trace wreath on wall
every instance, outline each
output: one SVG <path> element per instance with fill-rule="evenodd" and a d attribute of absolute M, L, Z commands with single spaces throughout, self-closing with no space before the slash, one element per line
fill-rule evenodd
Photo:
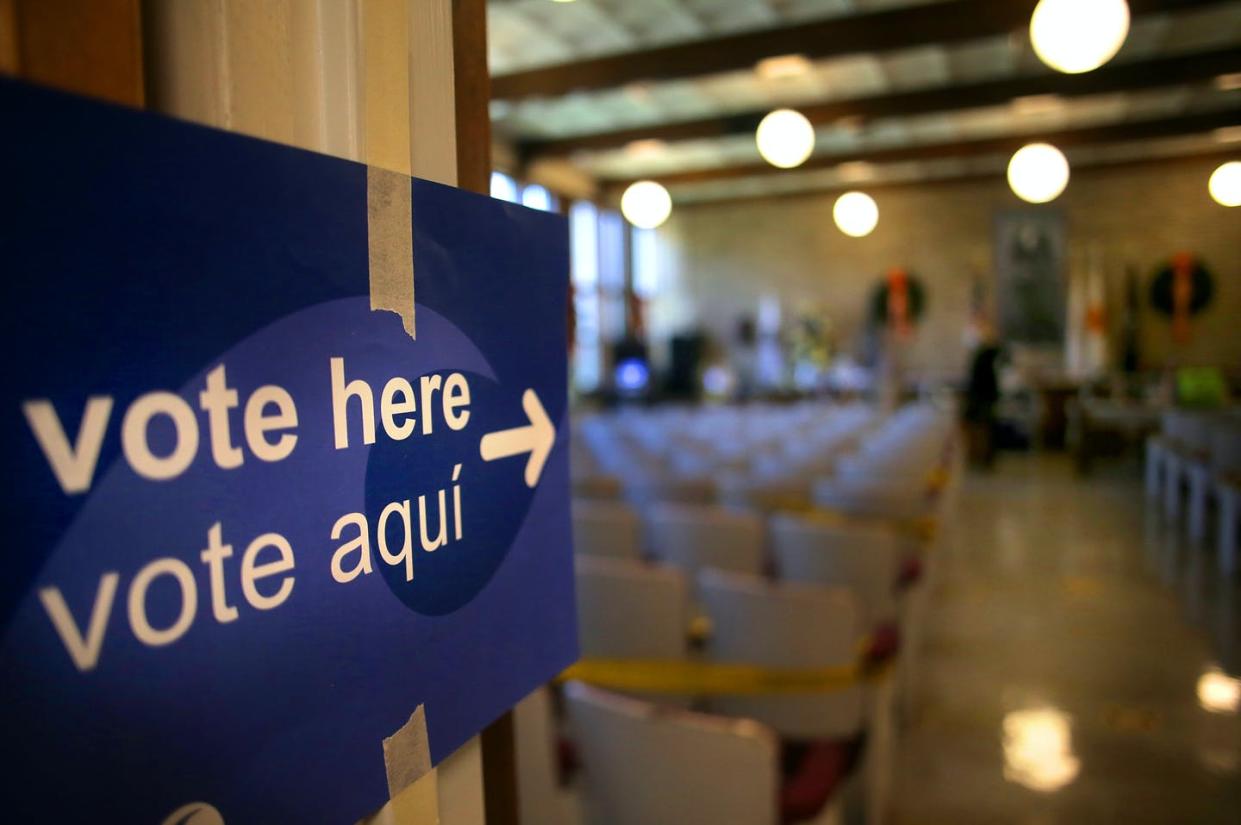
<path fill-rule="evenodd" d="M 890 325 L 893 315 L 894 304 L 899 302 L 899 294 L 904 291 L 905 316 L 908 324 L 916 324 L 923 316 L 926 305 L 926 289 L 921 280 L 904 269 L 893 269 L 873 290 L 870 303 L 870 320 L 879 327 L 886 327 Z"/>
<path fill-rule="evenodd" d="M 1150 299 L 1152 306 L 1158 311 L 1171 319 L 1173 340 L 1179 344 L 1186 344 L 1191 338 L 1190 319 L 1201 312 L 1210 304 L 1214 290 L 1214 280 L 1209 270 L 1192 254 L 1184 252 L 1175 255 L 1157 271 L 1151 284 Z"/>
<path fill-rule="evenodd" d="M 1195 257 L 1190 255 L 1178 255 L 1164 264 L 1157 270 L 1151 283 L 1150 302 L 1155 309 L 1165 316 L 1174 317 L 1178 311 L 1187 312 L 1190 316 L 1200 314 L 1210 303 L 1214 294 L 1214 278 L 1209 269 Z M 1187 293 L 1178 297 L 1178 279 L 1182 284 L 1181 289 L 1187 288 Z"/>

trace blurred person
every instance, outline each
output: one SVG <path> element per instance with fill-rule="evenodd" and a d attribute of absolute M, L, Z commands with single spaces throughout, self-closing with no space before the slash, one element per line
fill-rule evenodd
<path fill-rule="evenodd" d="M 758 378 L 759 374 L 757 329 L 754 319 L 749 316 L 741 316 L 737 322 L 735 339 L 730 354 L 731 367 L 735 377 L 737 397 L 741 400 L 748 400 L 756 395 L 758 387 Z"/>
<path fill-rule="evenodd" d="M 965 394 L 965 401 L 963 413 L 970 459 L 975 465 L 989 468 L 994 465 L 996 456 L 997 407 L 1000 397 L 999 367 L 1003 357 L 1003 350 L 993 327 L 984 321 L 980 326 L 977 344 L 972 354 Z"/>

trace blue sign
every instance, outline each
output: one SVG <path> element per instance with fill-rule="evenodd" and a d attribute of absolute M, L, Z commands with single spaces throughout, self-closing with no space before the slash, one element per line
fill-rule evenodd
<path fill-rule="evenodd" d="M 355 822 L 389 798 L 382 744 L 423 704 L 435 763 L 576 658 L 568 495 L 566 364 L 567 235 L 563 218 L 409 178 L 414 282 L 413 337 L 398 313 L 371 309 L 367 168 L 363 165 L 0 80 L 0 256 L 8 317 L 0 331 L 8 357 L 2 395 L 6 535 L 0 584 L 0 721 L 8 752 L 0 807 L 9 821 L 161 823 L 196 800 L 212 805 L 226 823 Z"/>

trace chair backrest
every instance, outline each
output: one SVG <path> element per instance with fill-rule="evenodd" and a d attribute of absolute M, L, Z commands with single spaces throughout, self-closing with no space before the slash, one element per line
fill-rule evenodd
<path fill-rule="evenodd" d="M 1180 428 L 1180 437 L 1186 449 L 1195 454 L 1208 454 L 1211 448 L 1212 425 L 1217 420 L 1217 416 L 1204 412 L 1195 412 L 1183 413 Z"/>
<path fill-rule="evenodd" d="M 714 661 L 757 665 L 776 668 L 811 668 L 849 665 L 855 661 L 862 634 L 855 597 L 844 588 L 792 583 L 772 583 L 756 577 L 707 570 L 698 577 L 699 597 L 713 627 L 707 655 Z M 860 685 L 821 694 L 712 697 L 708 706 L 717 713 L 757 719 L 787 737 L 798 739 L 835 739 L 853 736 L 863 728 L 864 694 Z"/>
<path fill-rule="evenodd" d="M 585 474 L 576 474 L 572 476 L 571 481 L 572 494 L 575 499 L 602 500 L 612 501 L 621 499 L 623 488 L 621 481 L 615 476 L 601 472 Z"/>
<path fill-rule="evenodd" d="M 642 534 L 641 522 L 637 512 L 623 502 L 575 498 L 572 503 L 573 536 L 575 552 L 580 555 L 637 560 L 641 558 Z"/>
<path fill-rule="evenodd" d="M 779 744 L 773 732 L 750 720 L 727 719 L 658 706 L 575 683 L 566 686 L 567 710 L 582 761 L 586 811 L 590 821 L 612 825 L 655 825 L 660 822 L 681 825 L 715 825 L 735 822 L 750 825 L 776 825 L 778 806 Z"/>
<path fill-rule="evenodd" d="M 850 477 L 833 477 L 814 483 L 812 494 L 813 503 L 819 507 L 848 514 L 903 519 L 919 518 L 931 514 L 934 510 L 934 501 L 929 493 L 926 477 L 920 477 L 917 484 L 913 484 L 908 477 L 900 477 L 887 480 Z"/>
<path fill-rule="evenodd" d="M 760 478 L 752 474 L 722 473 L 717 481 L 720 502 L 729 507 L 749 509 L 763 514 L 792 509 L 803 509 L 810 505 L 809 485 L 805 479 L 795 476 L 780 478 Z"/>
<path fill-rule="evenodd" d="M 1220 472 L 1227 475 L 1241 477 L 1241 420 L 1230 416 L 1222 416 L 1213 423 L 1211 430 L 1211 445 L 1210 450 L 1213 466 Z"/>
<path fill-rule="evenodd" d="M 701 569 L 719 569 L 756 575 L 763 573 L 763 521 L 756 514 L 736 509 L 709 505 L 661 504 L 652 507 L 647 518 L 649 540 L 652 553 L 659 560 L 683 570 L 691 579 Z"/>
<path fill-rule="evenodd" d="M 643 511 L 660 502 L 695 504 L 708 504 L 716 500 L 716 487 L 710 478 L 699 478 L 677 477 L 663 471 L 653 471 L 629 476 L 624 483 L 624 497 L 633 506 Z"/>
<path fill-rule="evenodd" d="M 1163 435 L 1175 446 L 1184 450 L 1200 451 L 1210 448 L 1205 442 L 1204 436 L 1207 431 L 1207 421 L 1210 417 L 1198 411 L 1177 408 L 1171 408 L 1164 411 L 1161 422 Z"/>
<path fill-rule="evenodd" d="M 857 600 L 863 628 L 867 633 L 882 624 L 895 621 L 897 614 L 894 590 L 899 570 L 902 545 L 899 533 L 879 526 L 839 524 L 810 517 L 778 515 L 771 520 L 771 547 L 778 576 L 783 580 L 848 588 Z"/>
<path fill-rule="evenodd" d="M 602 658 L 679 659 L 686 655 L 689 618 L 689 599 L 686 579 L 679 570 L 650 566 L 634 561 L 579 556 L 575 559 L 579 643 L 582 657 Z"/>

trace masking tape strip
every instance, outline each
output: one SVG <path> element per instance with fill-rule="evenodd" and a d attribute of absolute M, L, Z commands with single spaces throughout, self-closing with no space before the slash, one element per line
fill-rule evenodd
<path fill-rule="evenodd" d="M 876 665 L 856 664 L 815 668 L 772 668 L 750 665 L 673 660 L 603 659 L 582 659 L 558 676 L 558 682 L 574 680 L 614 690 L 697 695 L 739 695 L 829 693 L 842 691 L 863 683 L 880 679 L 890 670 L 891 661 Z"/>
<path fill-rule="evenodd" d="M 404 725 L 390 736 L 384 739 L 382 744 L 390 798 L 395 799 L 404 790 L 432 771 L 424 705 L 419 705 Z"/>
<path fill-rule="evenodd" d="M 404 328 L 411 338 L 415 338 L 412 200 L 412 185 L 409 176 L 368 165 L 367 174 L 367 203 L 370 309 L 392 311 L 401 317 Z"/>

